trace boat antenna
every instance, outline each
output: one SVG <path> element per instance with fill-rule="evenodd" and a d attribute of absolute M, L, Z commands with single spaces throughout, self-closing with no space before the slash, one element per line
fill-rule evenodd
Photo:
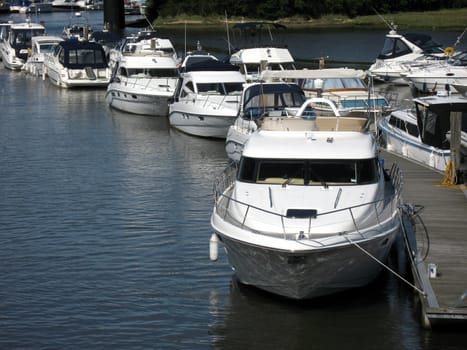
<path fill-rule="evenodd" d="M 458 36 L 456 41 L 453 46 L 456 47 L 454 46 L 458 45 L 467 31 L 467 26 L 462 33 Z"/>
<path fill-rule="evenodd" d="M 229 32 L 228 23 L 227 11 L 225 11 L 225 20 L 226 24 L 227 38 L 228 47 L 229 57 L 231 54 L 231 48 Z"/>
<path fill-rule="evenodd" d="M 150 26 L 151 30 L 154 30 L 154 28 L 152 24 L 149 20 L 147 16 L 145 15 L 147 14 L 143 14 L 143 16 L 146 21 L 149 25 L 149 28 Z"/>
<path fill-rule="evenodd" d="M 396 26 L 392 23 L 390 23 L 379 13 L 378 12 L 375 8 L 372 8 L 373 10 L 382 21 L 388 26 L 390 30 L 396 30 Z"/>
<path fill-rule="evenodd" d="M 185 20 L 184 27 L 184 56 L 188 55 L 187 54 L 187 24 Z"/>

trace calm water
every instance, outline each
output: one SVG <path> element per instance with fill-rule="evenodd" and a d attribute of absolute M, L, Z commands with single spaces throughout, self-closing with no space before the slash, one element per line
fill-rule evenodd
<path fill-rule="evenodd" d="M 0 349 L 358 349 L 465 349 L 467 337 L 459 332 L 431 332 L 421 329 L 412 290 L 385 271 L 370 287 L 326 298 L 301 303 L 288 301 L 237 284 L 222 251 L 216 264 L 209 261 L 208 242 L 211 231 L 209 219 L 213 204 L 212 187 L 214 178 L 227 164 L 223 142 L 190 137 L 170 130 L 167 119 L 129 115 L 109 110 L 104 101 L 105 90 L 60 90 L 46 81 L 0 68 Z M 45 19 L 51 34 L 59 33 L 68 18 L 63 14 L 50 14 Z M 400 248 L 395 250 L 390 265 L 406 276 L 409 271 Z M 102 15 L 93 14 L 96 24 Z M 206 41 L 213 35 L 207 32 Z"/>

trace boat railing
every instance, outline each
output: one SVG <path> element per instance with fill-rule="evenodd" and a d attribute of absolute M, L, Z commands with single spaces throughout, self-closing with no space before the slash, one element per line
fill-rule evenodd
<path fill-rule="evenodd" d="M 125 85 L 134 88 L 138 87 L 144 90 L 154 87 L 154 82 L 156 82 L 157 87 L 164 89 L 174 89 L 176 84 L 176 78 L 170 77 L 151 77 L 146 75 L 142 76 L 132 76 L 125 79 Z"/>
<path fill-rule="evenodd" d="M 308 238 L 310 240 L 328 235 L 333 237 L 336 233 L 317 232 L 315 225 L 316 219 L 329 215 L 347 215 L 346 218 L 351 219 L 352 227 L 338 234 L 341 235 L 349 233 L 359 234 L 363 238 L 367 232 L 374 232 L 378 227 L 382 227 L 397 214 L 402 186 L 402 174 L 397 164 L 393 165 L 387 174 L 389 178 L 392 194 L 383 198 L 352 206 L 319 213 L 313 210 L 305 211 L 295 217 L 288 216 L 243 202 L 233 198 L 230 194 L 233 188 L 236 176 L 236 164 L 232 163 L 216 180 L 214 185 L 215 203 L 215 210 L 223 219 L 240 228 L 248 228 L 254 233 L 268 236 L 281 237 L 288 240 Z M 258 214 L 269 223 L 278 223 L 277 227 L 281 226 L 281 232 L 262 231 L 249 222 L 253 222 Z M 302 224 L 307 220 L 307 225 L 301 225 L 297 233 L 296 219 L 302 219 Z M 235 204 L 237 216 L 232 215 L 230 211 Z M 362 218 L 361 212 L 365 212 L 364 218 Z M 290 220 L 296 221 L 289 225 Z"/>
<path fill-rule="evenodd" d="M 219 109 L 227 103 L 236 103 L 237 107 L 240 102 L 240 95 L 228 95 L 217 93 L 209 92 L 205 94 L 198 94 L 193 101 L 194 102 L 198 101 L 203 103 L 203 108 L 210 106 L 214 107 L 215 109 Z"/>

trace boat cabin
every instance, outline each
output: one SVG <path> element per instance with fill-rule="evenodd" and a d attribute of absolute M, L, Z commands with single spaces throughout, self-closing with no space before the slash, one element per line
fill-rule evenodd
<path fill-rule="evenodd" d="M 59 43 L 54 49 L 53 56 L 57 57 L 59 62 L 63 67 L 73 69 L 82 69 L 87 67 L 100 68 L 107 68 L 108 66 L 106 55 L 101 45 L 93 42 L 89 42 L 72 40 L 67 40 Z"/>
<path fill-rule="evenodd" d="M 396 31 L 392 30 L 386 37 L 382 49 L 377 58 L 382 60 L 395 58 L 412 53 L 429 54 L 443 54 L 444 50 L 441 44 L 432 39 L 429 35 L 418 33 L 408 33 L 400 36 Z"/>
<path fill-rule="evenodd" d="M 445 97 L 433 96 L 417 98 L 413 100 L 415 105 L 415 112 L 417 119 L 418 128 L 420 131 L 420 137 L 424 143 L 442 149 L 449 149 L 450 145 L 446 135 L 451 129 L 450 116 L 451 112 L 462 112 L 461 132 L 467 132 L 467 99 L 462 97 L 448 96 Z"/>
<path fill-rule="evenodd" d="M 243 93 L 242 105 L 240 114 L 244 120 L 254 120 L 269 116 L 284 116 L 288 113 L 293 114 L 302 106 L 306 99 L 302 89 L 297 85 L 293 83 L 275 83 L 253 84 L 246 86 Z M 310 117 L 314 116 L 314 113 L 310 107 Z"/>
<path fill-rule="evenodd" d="M 32 44 L 32 37 L 37 36 L 45 35 L 46 33 L 45 27 L 40 24 L 35 24 L 28 22 L 25 23 L 11 24 L 10 28 L 9 26 L 8 42 L 11 48 L 15 49 L 15 56 L 25 61 L 27 60 L 28 54 Z"/>

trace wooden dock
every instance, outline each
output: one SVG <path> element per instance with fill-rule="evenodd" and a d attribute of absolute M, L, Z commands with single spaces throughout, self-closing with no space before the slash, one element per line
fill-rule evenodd
<path fill-rule="evenodd" d="M 403 175 L 403 186 L 402 197 L 405 204 L 409 203 L 415 206 L 416 210 L 420 210 L 418 215 L 423 221 L 415 220 L 415 225 L 409 223 L 408 215 L 404 217 L 405 226 L 409 241 L 416 242 L 416 246 L 411 248 L 415 254 L 412 270 L 415 285 L 425 293 L 419 292 L 422 315 L 422 322 L 424 327 L 431 328 L 446 324 L 467 325 L 467 191 L 465 185 L 447 186 L 440 185 L 443 178 L 443 174 L 383 151 L 382 156 L 385 160 L 385 168 L 390 168 L 391 164 L 395 162 L 399 165 Z"/>

